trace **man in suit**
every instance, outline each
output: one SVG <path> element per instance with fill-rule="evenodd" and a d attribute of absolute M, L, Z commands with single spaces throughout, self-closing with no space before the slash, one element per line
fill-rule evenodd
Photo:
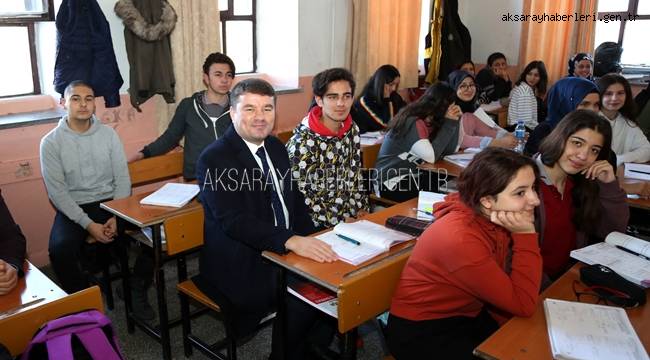
<path fill-rule="evenodd" d="M 15 222 L 0 192 L 0 295 L 8 294 L 16 285 L 18 278 L 23 272 L 22 270 L 25 257 L 26 243 L 25 238 L 19 227 Z"/>
<path fill-rule="evenodd" d="M 314 228 L 302 195 L 291 181 L 289 158 L 284 146 L 277 138 L 270 136 L 275 120 L 275 92 L 270 84 L 261 79 L 247 79 L 238 83 L 231 91 L 230 112 L 233 124 L 222 137 L 207 147 L 200 155 L 197 166 L 197 178 L 201 191 L 199 196 L 205 212 L 204 241 L 200 262 L 200 275 L 195 278 L 198 287 L 219 304 L 228 303 L 232 305 L 231 314 L 235 320 L 237 335 L 242 336 L 252 331 L 261 319 L 276 309 L 277 289 L 277 267 L 263 260 L 261 253 L 266 250 L 282 254 L 291 251 L 320 262 L 336 261 L 336 255 L 327 244 L 315 238 L 304 236 L 313 232 Z M 303 359 L 307 346 L 306 335 L 319 316 L 317 310 L 289 295 L 287 302 L 287 330 L 288 358 Z"/>

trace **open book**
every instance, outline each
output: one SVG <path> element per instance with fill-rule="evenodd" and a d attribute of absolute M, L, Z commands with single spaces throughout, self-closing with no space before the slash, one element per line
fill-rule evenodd
<path fill-rule="evenodd" d="M 413 239 L 412 235 L 406 234 L 366 220 L 362 220 L 352 223 L 340 223 L 334 227 L 331 231 L 321 234 L 316 237 L 332 246 L 332 250 L 337 253 L 340 259 L 353 265 L 357 265 L 382 253 L 388 251 L 391 246 L 395 244 Z"/>
<path fill-rule="evenodd" d="M 380 144 L 382 143 L 384 138 L 384 134 L 380 131 L 377 131 L 373 132 L 367 132 L 363 134 L 360 135 L 360 144 L 363 145 L 369 145 Z"/>
<path fill-rule="evenodd" d="M 172 207 L 182 207 L 194 198 L 199 192 L 199 186 L 195 184 L 168 183 L 159 189 L 146 197 L 140 200 L 140 204 L 145 205 L 167 206 Z"/>
<path fill-rule="evenodd" d="M 596 244 L 583 248 L 571 251 L 571 257 L 587 264 L 600 264 L 608 266 L 621 276 L 628 280 L 646 288 L 650 287 L 650 246 L 650 242 L 617 232 L 612 232 L 606 237 L 605 242 Z"/>
<path fill-rule="evenodd" d="M 433 192 L 424 191 L 420 191 L 419 194 L 418 200 L 417 215 L 417 219 L 421 220 L 432 221 L 434 220 L 433 213 L 433 204 L 444 201 L 446 194 L 442 194 Z"/>
<path fill-rule="evenodd" d="M 460 153 L 448 155 L 443 157 L 443 159 L 449 162 L 459 166 L 463 168 L 467 167 L 472 160 L 476 154 L 476 153 L 472 152 L 468 153 L 467 152 L 463 153 Z"/>
<path fill-rule="evenodd" d="M 310 305 L 326 313 L 327 314 L 336 318 L 338 317 L 338 300 L 335 293 L 325 288 L 310 282 L 299 282 L 287 286 L 287 291 Z"/>
<path fill-rule="evenodd" d="M 551 299 L 544 299 L 544 307 L 552 355 L 554 359 L 561 359 L 608 360 L 612 359 L 623 360 L 649 360 L 648 356 L 624 309 L 615 307 Z"/>

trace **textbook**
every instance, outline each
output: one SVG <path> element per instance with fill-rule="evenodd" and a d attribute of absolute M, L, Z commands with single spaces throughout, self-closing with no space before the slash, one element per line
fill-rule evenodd
<path fill-rule="evenodd" d="M 609 267 L 624 278 L 636 284 L 646 288 L 650 287 L 650 242 L 617 232 L 612 232 L 606 237 L 605 242 L 595 244 L 579 249 L 571 251 L 570 256 L 575 259 L 590 265 L 595 264 L 601 264 Z"/>
<path fill-rule="evenodd" d="M 445 156 L 442 158 L 445 160 L 460 167 L 465 168 L 467 167 L 474 157 L 476 153 L 472 152 L 468 153 L 467 152 L 463 153 L 458 153 Z"/>
<path fill-rule="evenodd" d="M 646 164 L 625 163 L 624 168 L 624 178 L 643 180 L 650 181 L 650 165 Z"/>
<path fill-rule="evenodd" d="M 199 192 L 199 185 L 194 184 L 168 183 L 159 189 L 146 197 L 140 200 L 140 204 L 145 205 L 165 206 L 172 207 L 181 207 L 185 205 L 195 197 Z"/>
<path fill-rule="evenodd" d="M 337 312 L 338 300 L 335 293 L 314 283 L 308 282 L 299 282 L 287 286 L 287 291 L 310 305 L 326 313 L 327 314 L 336 318 L 338 317 Z"/>
<path fill-rule="evenodd" d="M 392 245 L 413 239 L 412 235 L 406 234 L 366 220 L 362 220 L 352 223 L 339 223 L 332 230 L 315 237 L 332 246 L 332 250 L 338 255 L 340 260 L 344 261 L 353 265 L 357 265 L 382 253 L 387 252 Z"/>
<path fill-rule="evenodd" d="M 648 356 L 624 309 L 616 307 L 552 299 L 544 299 L 544 309 L 552 355 L 554 359 L 589 360 L 649 360 Z"/>

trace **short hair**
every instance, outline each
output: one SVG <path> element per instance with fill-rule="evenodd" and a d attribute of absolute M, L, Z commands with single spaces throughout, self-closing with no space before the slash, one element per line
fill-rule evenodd
<path fill-rule="evenodd" d="M 517 85 L 523 82 L 525 83 L 527 74 L 534 69 L 537 69 L 539 73 L 540 79 L 537 85 L 537 89 L 538 95 L 542 95 L 546 93 L 548 82 L 548 76 L 545 65 L 542 60 L 537 60 L 529 63 L 522 72 L 516 84 Z"/>
<path fill-rule="evenodd" d="M 620 113 L 635 124 L 636 124 L 636 118 L 637 108 L 631 89 L 629 82 L 621 75 L 614 73 L 610 73 L 599 78 L 596 82 L 597 86 L 598 86 L 601 100 L 601 109 L 603 104 L 603 98 L 605 93 L 610 86 L 616 84 L 621 84 L 624 89 L 626 98 L 622 107 L 619 111 Z"/>
<path fill-rule="evenodd" d="M 319 97 L 323 97 L 325 94 L 330 83 L 337 81 L 346 81 L 350 84 L 352 95 L 355 91 L 355 82 L 354 77 L 350 71 L 346 69 L 342 68 L 332 68 L 323 71 L 315 75 L 312 81 L 312 85 L 313 95 Z"/>
<path fill-rule="evenodd" d="M 208 55 L 205 60 L 203 66 L 203 72 L 207 75 L 212 64 L 221 64 L 221 63 L 229 65 L 229 66 L 234 77 L 235 73 L 235 67 L 234 63 L 231 58 L 226 55 L 219 52 L 215 52 Z"/>
<path fill-rule="evenodd" d="M 487 59 L 487 64 L 490 68 L 491 67 L 493 63 L 497 60 L 502 58 L 503 59 L 507 61 L 507 59 L 505 55 L 503 53 L 499 52 L 495 52 L 495 53 L 490 54 Z"/>
<path fill-rule="evenodd" d="M 535 163 L 531 158 L 508 149 L 492 147 L 489 147 L 477 154 L 467 167 L 460 174 L 457 184 L 460 198 L 463 203 L 474 210 L 476 213 L 481 214 L 481 206 L 480 199 L 486 196 L 495 196 L 502 192 L 514 178 L 519 170 L 523 168 L 530 167 L 533 171 L 535 175 L 535 185 L 539 177 L 539 170 Z"/>
<path fill-rule="evenodd" d="M 272 85 L 268 82 L 262 79 L 256 78 L 251 78 L 240 81 L 236 84 L 232 89 L 230 93 L 230 103 L 231 107 L 235 107 L 239 100 L 239 98 L 242 94 L 249 93 L 268 96 L 273 97 L 274 104 L 276 99 L 275 91 Z"/>
<path fill-rule="evenodd" d="M 72 92 L 74 88 L 79 87 L 86 87 L 92 90 L 94 95 L 94 91 L 93 87 L 86 82 L 82 80 L 74 80 L 67 85 L 64 91 L 64 98 L 67 98 Z"/>

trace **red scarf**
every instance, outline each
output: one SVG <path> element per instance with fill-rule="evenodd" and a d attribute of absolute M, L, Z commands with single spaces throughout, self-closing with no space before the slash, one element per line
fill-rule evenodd
<path fill-rule="evenodd" d="M 343 124 L 336 133 L 327 128 L 321 120 L 322 114 L 322 108 L 318 106 L 314 106 L 310 111 L 308 115 L 308 124 L 310 129 L 316 133 L 322 136 L 335 136 L 339 138 L 343 138 L 344 136 L 352 126 L 352 118 L 349 113 L 347 117 L 344 121 Z"/>

